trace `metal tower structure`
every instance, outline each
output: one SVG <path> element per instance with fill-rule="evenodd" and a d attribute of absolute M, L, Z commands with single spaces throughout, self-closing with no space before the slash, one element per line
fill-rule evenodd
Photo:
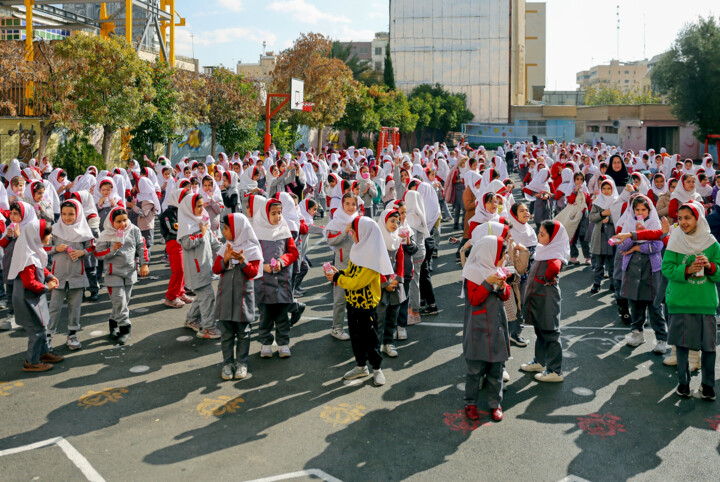
<path fill-rule="evenodd" d="M 156 40 L 159 45 L 162 56 L 170 65 L 175 66 L 175 27 L 185 26 L 185 19 L 179 16 L 175 8 L 175 0 L 112 0 L 101 2 L 94 0 L 0 0 L 0 6 L 8 7 L 25 16 L 26 41 L 27 49 L 26 59 L 31 62 L 34 58 L 34 50 L 33 46 L 34 30 L 61 28 L 67 30 L 91 30 L 105 38 L 114 32 L 116 26 L 124 27 L 126 41 L 138 50 L 148 40 Z M 99 5 L 100 9 L 86 9 L 83 15 L 53 5 Z M 54 25 L 33 23 L 34 12 L 53 23 Z M 107 4 L 120 4 L 114 13 L 108 14 Z M 143 12 L 142 18 L 133 18 L 133 8 Z M 139 37 L 133 38 L 133 30 L 136 26 L 141 28 Z"/>

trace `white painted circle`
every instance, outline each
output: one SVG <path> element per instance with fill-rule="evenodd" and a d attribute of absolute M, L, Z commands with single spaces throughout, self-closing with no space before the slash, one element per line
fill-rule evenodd
<path fill-rule="evenodd" d="M 594 391 L 587 388 L 581 387 L 576 387 L 572 389 L 572 392 L 577 395 L 584 396 L 590 396 L 594 395 Z"/>
<path fill-rule="evenodd" d="M 577 356 L 575 352 L 569 351 L 565 350 L 567 351 L 563 351 L 563 357 L 568 358 L 576 358 Z"/>
<path fill-rule="evenodd" d="M 97 330 L 90 332 L 91 337 L 92 336 L 101 336 L 105 334 L 107 334 L 103 331 Z"/>
<path fill-rule="evenodd" d="M 138 313 L 145 313 L 149 311 L 149 309 L 147 308 L 136 308 L 132 311 L 134 311 Z"/>
<path fill-rule="evenodd" d="M 463 381 L 463 383 L 458 383 L 456 386 L 457 389 L 464 392 L 466 387 L 466 385 Z"/>
<path fill-rule="evenodd" d="M 186 342 L 191 340 L 194 338 L 191 336 L 180 336 L 176 338 L 176 341 L 181 342 Z"/>
<path fill-rule="evenodd" d="M 361 378 L 358 378 L 350 380 L 343 380 L 343 385 L 346 386 L 359 386 L 363 384 L 368 378 L 369 377 L 365 377 Z"/>
<path fill-rule="evenodd" d="M 139 366 L 135 366 L 129 369 L 130 372 L 135 373 L 140 373 L 145 372 L 150 370 L 150 367 L 145 365 L 137 365 Z"/>

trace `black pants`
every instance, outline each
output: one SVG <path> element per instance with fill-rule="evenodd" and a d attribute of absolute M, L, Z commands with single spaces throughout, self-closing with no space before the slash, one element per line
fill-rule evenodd
<path fill-rule="evenodd" d="M 348 325 L 352 348 L 356 361 L 358 367 L 366 366 L 368 361 L 374 370 L 379 369 L 381 365 L 382 359 L 377 332 L 377 316 L 375 308 L 371 309 L 360 309 L 347 304 L 346 308 L 348 321 Z"/>
<path fill-rule="evenodd" d="M 433 236 L 433 230 L 431 230 L 430 235 L 426 237 L 425 241 L 426 251 L 426 255 L 421 265 L 421 269 L 419 282 L 421 299 L 421 305 L 435 305 L 435 300 L 433 288 L 431 280 L 429 268 L 435 248 Z"/>
<path fill-rule="evenodd" d="M 251 327 L 249 322 L 239 322 L 220 320 L 218 324 L 221 332 L 221 345 L 224 364 L 236 363 L 247 365 L 249 355 Z"/>
<path fill-rule="evenodd" d="M 382 340 L 382 344 L 393 344 L 393 334 L 395 330 L 397 317 L 398 317 L 398 311 L 401 305 L 400 304 L 392 305 L 388 305 L 378 304 L 377 311 L 379 320 L 378 329 L 378 337 Z"/>
<path fill-rule="evenodd" d="M 300 285 L 307 274 L 309 270 L 310 265 L 308 260 L 306 256 L 304 256 L 300 264 L 299 271 L 294 281 L 294 290 L 300 289 Z"/>
<path fill-rule="evenodd" d="M 397 320 L 396 327 L 407 327 L 408 316 L 409 300 L 409 296 L 406 296 L 406 299 L 399 306 L 397 316 Z M 410 281 L 410 277 L 406 276 L 404 279 L 404 287 L 406 295 L 409 291 Z"/>

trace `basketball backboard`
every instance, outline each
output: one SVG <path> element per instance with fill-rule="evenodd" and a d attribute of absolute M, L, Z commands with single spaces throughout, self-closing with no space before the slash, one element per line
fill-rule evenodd
<path fill-rule="evenodd" d="M 290 110 L 303 110 L 304 96 L 304 81 L 296 78 L 291 78 L 290 106 Z"/>

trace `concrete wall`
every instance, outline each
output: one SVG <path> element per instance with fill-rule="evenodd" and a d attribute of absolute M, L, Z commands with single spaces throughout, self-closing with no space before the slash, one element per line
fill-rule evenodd
<path fill-rule="evenodd" d="M 391 52 L 397 87 L 408 94 L 416 85 L 441 83 L 449 91 L 467 94 L 468 106 L 478 122 L 507 122 L 509 118 L 510 80 L 510 0 L 392 0 L 390 4 L 390 34 Z"/>
<path fill-rule="evenodd" d="M 527 2 L 525 6 L 525 57 L 526 91 L 528 99 L 537 100 L 542 100 L 542 92 L 545 88 L 546 72 L 546 4 L 538 2 Z M 539 97 L 534 94 L 540 93 Z"/>

